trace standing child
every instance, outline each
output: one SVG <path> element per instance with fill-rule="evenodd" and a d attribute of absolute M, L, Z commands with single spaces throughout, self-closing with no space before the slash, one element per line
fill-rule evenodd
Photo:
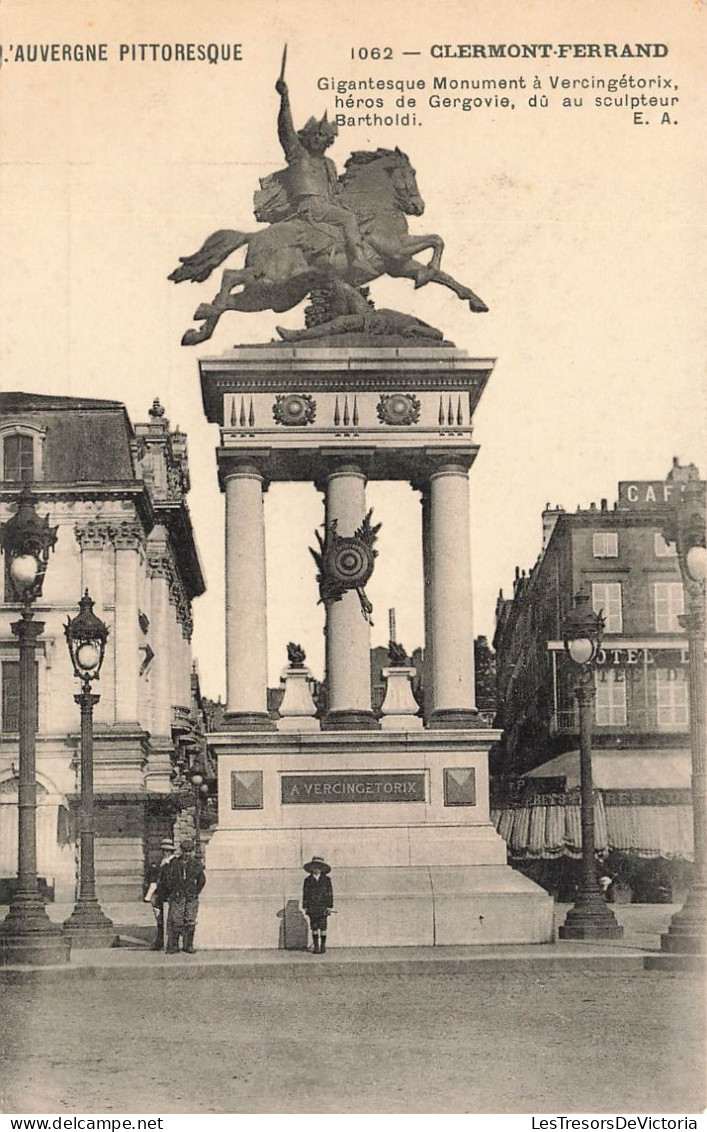
<path fill-rule="evenodd" d="M 314 954 L 324 954 L 326 950 L 327 919 L 333 908 L 333 889 L 329 875 L 331 868 L 322 857 L 315 856 L 303 866 L 309 875 L 304 880 L 302 906 L 309 919 L 312 933 Z"/>

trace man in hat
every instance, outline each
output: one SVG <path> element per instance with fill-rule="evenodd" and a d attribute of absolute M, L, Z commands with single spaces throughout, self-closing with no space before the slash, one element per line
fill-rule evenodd
<path fill-rule="evenodd" d="M 324 155 L 338 133 L 337 125 L 329 123 L 326 114 L 319 122 L 312 116 L 300 131 L 295 130 L 291 111 L 287 84 L 281 77 L 276 84 L 276 89 L 282 99 L 278 119 L 278 135 L 289 167 L 284 180 L 288 200 L 296 207 L 296 215 L 314 226 L 321 223 L 333 225 L 342 233 L 349 265 L 365 272 L 370 272 L 370 267 L 365 258 L 362 239 L 356 215 L 338 202 L 339 184 L 335 163 Z"/>
<path fill-rule="evenodd" d="M 329 875 L 331 868 L 322 857 L 315 856 L 303 866 L 308 875 L 304 880 L 302 906 L 309 919 L 312 933 L 314 954 L 324 954 L 326 950 L 327 920 L 333 908 L 333 888 Z"/>
<path fill-rule="evenodd" d="M 156 918 L 156 938 L 150 950 L 161 952 L 164 948 L 164 902 L 158 894 L 158 887 L 162 869 L 174 857 L 175 851 L 173 841 L 169 838 L 165 838 L 160 842 L 161 857 L 160 861 L 151 864 L 148 868 L 145 881 L 144 901 L 151 904 Z"/>
<path fill-rule="evenodd" d="M 183 951 L 188 954 L 195 954 L 193 943 L 198 911 L 198 899 L 206 880 L 203 866 L 194 853 L 194 840 L 185 837 L 180 843 L 180 853 L 167 863 L 161 872 L 157 893 L 169 905 L 167 921 L 167 954 L 173 954 L 179 951 L 180 936 L 183 941 Z"/>

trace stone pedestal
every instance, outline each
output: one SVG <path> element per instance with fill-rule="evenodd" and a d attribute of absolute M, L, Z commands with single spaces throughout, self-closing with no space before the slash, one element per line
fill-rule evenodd
<path fill-rule="evenodd" d="M 422 729 L 423 724 L 418 705 L 414 698 L 412 690 L 412 680 L 416 674 L 416 669 L 409 667 L 389 667 L 382 670 L 382 675 L 386 682 L 386 694 L 381 707 L 381 726 L 382 730 L 401 731 Z"/>
<path fill-rule="evenodd" d="M 316 708 L 310 688 L 312 677 L 311 671 L 305 667 L 290 667 L 283 671 L 281 678 L 285 686 L 284 694 L 279 711 L 279 718 L 276 725 L 278 731 L 301 732 L 320 731 L 319 721 L 315 718 Z"/>
<path fill-rule="evenodd" d="M 206 850 L 207 885 L 200 901 L 199 946 L 203 948 L 275 948 L 285 946 L 283 920 L 294 939 L 301 937 L 297 908 L 305 874 L 302 867 L 315 853 L 331 863 L 337 913 L 330 926 L 331 946 L 442 945 L 456 943 L 548 942 L 552 937 L 552 898 L 506 864 L 506 846 L 489 821 L 487 752 L 498 731 L 443 731 L 214 735 L 209 740 L 219 768 L 219 821 Z"/>
<path fill-rule="evenodd" d="M 478 450 L 473 440 L 472 416 L 494 364 L 446 345 L 418 346 L 403 338 L 381 341 L 240 347 L 200 364 L 206 418 L 220 425 L 219 478 L 226 495 L 228 730 L 208 738 L 219 772 L 219 820 L 206 851 L 207 885 L 201 900 L 198 935 L 200 948 L 303 947 L 309 937 L 300 905 L 305 862 L 317 854 L 332 865 L 336 908 L 328 938 L 332 946 L 430 945 L 550 941 L 552 937 L 552 898 L 506 864 L 506 847 L 489 820 L 487 755 L 499 732 L 479 727 L 474 701 L 469 521 L 469 474 Z M 331 568 L 321 594 L 326 605 L 326 672 L 328 707 L 321 732 L 314 731 L 303 674 L 289 673 L 277 733 L 266 733 L 266 605 L 262 490 L 265 482 L 311 482 L 325 490 L 324 530 L 341 538 L 339 569 Z M 411 693 L 411 669 L 386 669 L 388 687 L 380 724 L 371 711 L 370 637 L 365 594 L 348 587 L 354 575 L 364 587 L 373 568 L 372 542 L 350 546 L 367 513 L 365 487 L 370 480 L 403 480 L 422 493 L 425 644 L 425 727 Z M 356 555 L 365 567 L 356 574 Z"/>

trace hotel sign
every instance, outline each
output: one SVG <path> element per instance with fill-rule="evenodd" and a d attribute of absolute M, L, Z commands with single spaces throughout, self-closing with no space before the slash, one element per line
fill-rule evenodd
<path fill-rule="evenodd" d="M 425 773 L 396 772 L 375 773 L 334 773 L 303 775 L 281 775 L 281 797 L 284 804 L 365 803 L 425 802 Z"/>

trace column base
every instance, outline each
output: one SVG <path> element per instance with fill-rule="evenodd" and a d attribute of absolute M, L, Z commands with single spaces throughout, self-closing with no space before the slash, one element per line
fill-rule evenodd
<path fill-rule="evenodd" d="M 559 939 L 576 940 L 617 939 L 623 937 L 623 928 L 616 920 L 613 913 L 605 902 L 601 893 L 583 898 L 581 897 L 568 914 L 564 924 L 558 930 Z"/>
<path fill-rule="evenodd" d="M 380 730 L 380 723 L 372 711 L 363 709 L 348 709 L 329 712 L 322 721 L 322 730 Z"/>
<path fill-rule="evenodd" d="M 674 955 L 695 956 L 704 959 L 707 955 L 707 907 L 706 892 L 703 885 L 698 884 L 693 886 L 682 909 L 673 916 L 668 932 L 661 936 L 661 948 L 662 952 Z"/>
<path fill-rule="evenodd" d="M 431 729 L 464 729 L 479 727 L 479 712 L 475 709 L 459 708 L 433 709 L 426 726 Z"/>
<path fill-rule="evenodd" d="M 23 964 L 35 966 L 50 966 L 68 963 L 70 955 L 70 940 L 63 933 L 61 927 L 50 920 L 41 899 L 35 897 L 13 902 L 4 921 L 0 926 L 0 966 Z"/>
<path fill-rule="evenodd" d="M 227 731 L 276 731 L 276 723 L 267 712 L 229 712 L 224 715 L 223 728 Z"/>
<path fill-rule="evenodd" d="M 113 923 L 103 912 L 96 898 L 85 900 L 79 899 L 71 915 L 63 922 L 64 933 L 70 938 L 72 948 L 107 948 L 113 946 L 117 938 L 117 933 Z"/>

